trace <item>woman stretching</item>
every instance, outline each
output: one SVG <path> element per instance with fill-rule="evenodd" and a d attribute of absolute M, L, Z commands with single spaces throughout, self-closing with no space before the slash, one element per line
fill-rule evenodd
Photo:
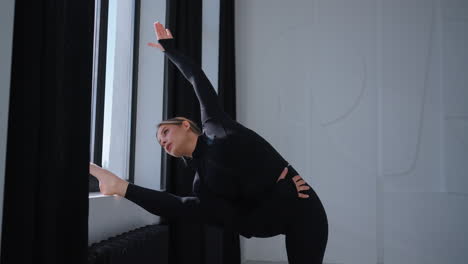
<path fill-rule="evenodd" d="M 109 195 L 117 194 L 126 198 L 154 214 L 170 218 L 183 218 L 234 230 L 246 238 L 255 237 L 269 237 L 284 234 L 286 238 L 286 247 L 289 263 L 294 264 L 322 264 L 328 238 L 328 220 L 323 205 L 314 190 L 301 178 L 293 167 L 261 136 L 232 119 L 222 111 L 217 101 L 217 94 L 201 68 L 195 65 L 192 60 L 175 50 L 172 33 L 157 21 L 155 26 L 158 42 L 148 44 L 161 50 L 178 68 L 193 87 L 200 104 L 201 114 L 202 132 L 193 121 L 183 117 L 177 117 L 164 121 L 158 125 L 156 136 L 159 143 L 169 155 L 183 159 L 186 165 L 196 171 L 193 186 L 194 197 L 180 197 L 164 191 L 152 190 L 126 182 L 109 171 L 90 163 L 90 173 L 99 179 L 101 193 Z"/>

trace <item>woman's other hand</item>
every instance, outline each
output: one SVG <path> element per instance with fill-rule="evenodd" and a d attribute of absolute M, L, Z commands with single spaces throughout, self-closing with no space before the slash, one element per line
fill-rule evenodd
<path fill-rule="evenodd" d="M 154 25 L 156 36 L 158 41 L 161 39 L 172 39 L 173 37 L 169 29 L 164 28 L 164 27 L 161 23 L 157 22 L 155 22 Z M 148 43 L 149 46 L 158 48 L 159 49 L 162 51 L 165 51 L 161 44 L 157 43 Z"/>
<path fill-rule="evenodd" d="M 295 184 L 298 196 L 298 197 L 303 198 L 308 198 L 309 196 L 309 195 L 301 193 L 300 191 L 302 191 L 309 190 L 310 188 L 307 184 L 300 176 L 301 175 L 297 175 L 291 178 L 294 183 Z M 288 172 L 288 168 L 286 166 L 285 168 L 278 179 L 277 180 L 278 183 L 281 180 L 285 180 L 285 178 Z"/>
<path fill-rule="evenodd" d="M 89 167 L 89 173 L 98 179 L 99 183 L 100 192 L 105 195 L 118 195 L 124 197 L 128 186 L 128 182 L 120 178 L 111 172 L 103 168 L 102 168 L 95 164 L 90 162 Z"/>

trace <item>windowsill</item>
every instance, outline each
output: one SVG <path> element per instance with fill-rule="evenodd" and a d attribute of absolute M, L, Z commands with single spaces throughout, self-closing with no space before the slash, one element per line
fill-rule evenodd
<path fill-rule="evenodd" d="M 88 198 L 89 196 L 89 199 L 97 198 L 106 197 L 110 197 L 113 195 L 103 195 L 102 193 L 98 192 L 90 192 Z"/>

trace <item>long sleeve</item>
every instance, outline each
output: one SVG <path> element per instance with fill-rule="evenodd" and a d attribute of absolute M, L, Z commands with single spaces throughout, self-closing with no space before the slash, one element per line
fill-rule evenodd
<path fill-rule="evenodd" d="M 221 199 L 211 198 L 201 199 L 198 197 L 180 197 L 164 191 L 153 190 L 129 183 L 125 198 L 135 203 L 149 212 L 153 214 L 169 218 L 186 219 L 192 221 L 209 224 L 222 227 L 229 227 L 234 229 L 238 229 L 238 221 L 239 217 L 236 210 L 229 204 Z"/>
<path fill-rule="evenodd" d="M 293 199 L 298 198 L 297 190 L 295 183 L 290 179 L 299 174 L 294 167 L 290 165 L 288 161 L 284 159 L 274 147 L 262 137 L 254 131 L 250 129 L 245 129 L 238 132 L 240 138 L 228 151 L 235 154 L 233 162 L 228 165 L 235 170 L 240 182 L 240 195 L 245 199 L 261 200 L 271 194 L 280 197 Z M 288 168 L 288 172 L 284 180 L 277 181 L 286 166 Z"/>
<path fill-rule="evenodd" d="M 200 66 L 196 65 L 192 59 L 176 50 L 174 46 L 174 39 L 162 39 L 158 41 L 165 49 L 164 53 L 179 70 L 183 75 L 192 85 L 200 104 L 202 125 L 209 119 L 217 117 L 222 119 L 228 117 L 221 108 L 219 104 L 217 95 L 214 88 Z"/>
<path fill-rule="evenodd" d="M 157 215 L 171 218 L 189 217 L 200 222 L 201 218 L 200 201 L 197 197 L 180 197 L 164 191 L 153 190 L 129 183 L 125 196 L 125 198 L 135 203 L 151 213 Z"/>

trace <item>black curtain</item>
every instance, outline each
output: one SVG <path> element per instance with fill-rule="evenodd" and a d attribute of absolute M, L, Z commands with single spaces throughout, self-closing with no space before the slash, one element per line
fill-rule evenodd
<path fill-rule="evenodd" d="M 94 0 L 77 1 L 49 0 L 21 1 L 17 0 L 15 8 L 11 82 L 7 144 L 1 252 L 1 263 L 45 263 L 49 264 L 76 263 L 87 263 L 88 226 L 88 194 L 90 119 L 92 80 Z"/>
<path fill-rule="evenodd" d="M 218 92 L 221 104 L 224 110 L 232 119 L 236 120 L 236 83 L 235 78 L 236 74 L 235 67 L 236 67 L 235 60 L 235 14 L 234 12 L 235 4 L 234 0 L 220 0 L 220 14 L 219 37 L 219 61 L 218 84 Z"/>
<path fill-rule="evenodd" d="M 176 48 L 193 59 L 197 63 L 201 66 L 201 47 L 202 41 L 201 37 L 202 23 L 202 0 L 166 0 L 166 20 L 165 27 L 170 29 L 174 36 L 176 43 Z M 200 109 L 198 101 L 191 85 L 167 58 L 165 61 L 163 120 L 177 116 L 183 116 L 192 120 L 200 125 Z M 205 264 L 203 251 L 204 231 L 205 226 L 187 221 L 176 221 L 174 222 L 169 222 L 170 243 L 169 248 L 169 263 L 174 264 Z M 166 154 L 162 151 L 162 187 L 172 193 L 182 196 L 193 196 L 192 191 L 192 184 L 194 176 L 194 172 L 190 169 L 185 167 L 180 159 L 176 159 Z"/>
<path fill-rule="evenodd" d="M 184 221 L 170 222 L 170 248 L 169 263 L 174 264 L 192 264 L 201 263 L 206 264 L 233 263 L 240 264 L 240 253 L 239 234 L 230 231 Z M 201 66 L 202 44 L 202 0 L 167 0 L 166 5 L 166 21 L 165 26 L 170 29 L 175 38 L 176 48 L 193 59 Z M 220 40 L 219 99 L 221 105 L 230 116 L 235 119 L 235 99 L 234 44 L 234 3 L 230 1 L 220 1 L 221 5 L 220 16 Z M 200 125 L 200 107 L 192 86 L 179 72 L 177 68 L 166 59 L 165 68 L 164 101 L 163 119 L 179 116 L 184 116 L 193 120 Z M 166 155 L 162 149 L 162 187 L 177 195 L 186 196 L 191 196 L 194 173 L 191 169 L 185 168 L 182 161 Z"/>
<path fill-rule="evenodd" d="M 223 109 L 232 119 L 236 120 L 236 83 L 235 78 L 236 74 L 235 67 L 236 67 L 235 60 L 235 4 L 234 0 L 220 0 L 219 33 L 219 43 L 218 88 L 218 96 Z M 241 255 L 239 235 L 238 233 L 228 230 L 224 230 L 222 236 L 222 255 L 223 263 L 228 264 L 241 264 Z"/>

